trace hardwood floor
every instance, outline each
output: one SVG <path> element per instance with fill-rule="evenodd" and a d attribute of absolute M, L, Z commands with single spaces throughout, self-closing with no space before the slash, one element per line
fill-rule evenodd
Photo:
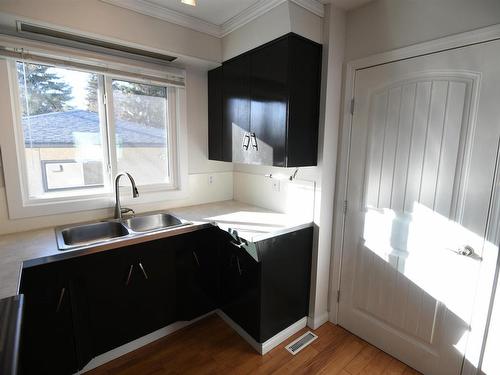
<path fill-rule="evenodd" d="M 320 337 L 294 357 L 283 347 L 308 330 L 304 329 L 264 356 L 258 354 L 217 315 L 212 315 L 167 337 L 163 338 L 91 371 L 86 375 L 128 375 L 197 374 L 338 374 L 342 375 L 373 374 L 402 374 L 407 375 L 419 373 L 340 327 L 327 322 L 314 332 Z"/>

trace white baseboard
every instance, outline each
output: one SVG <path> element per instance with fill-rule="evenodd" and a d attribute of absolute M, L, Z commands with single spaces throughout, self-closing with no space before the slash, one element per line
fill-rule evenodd
<path fill-rule="evenodd" d="M 308 318 L 304 317 L 263 343 L 259 343 L 247 333 L 221 310 L 217 309 L 195 319 L 191 321 L 184 321 L 176 322 L 140 338 L 123 345 L 108 352 L 102 354 L 94 358 L 80 371 L 74 375 L 82 374 L 124 355 L 140 348 L 152 342 L 167 336 L 204 318 L 214 313 L 218 315 L 260 354 L 265 354 L 302 329 L 305 328 Z"/>
<path fill-rule="evenodd" d="M 265 354 L 302 329 L 306 327 L 307 317 L 303 317 L 303 318 L 293 324 L 277 334 L 262 344 L 262 350 L 261 354 L 263 355 Z"/>
<path fill-rule="evenodd" d="M 229 317 L 221 310 L 217 310 L 217 314 L 232 328 L 259 353 L 263 356 L 265 354 L 302 329 L 306 327 L 307 317 L 304 317 L 269 339 L 263 343 L 259 343 L 252 337 L 242 328 Z"/>
<path fill-rule="evenodd" d="M 195 322 L 213 314 L 216 311 L 212 311 L 204 315 L 190 321 L 179 321 L 160 329 L 140 338 L 125 344 L 108 352 L 102 354 L 94 358 L 80 371 L 76 373 L 78 375 L 91 370 L 115 359 L 140 348 L 150 343 L 173 333 L 181 329 L 194 323 Z"/>
<path fill-rule="evenodd" d="M 220 317 L 248 343 L 250 344 L 250 346 L 258 352 L 262 354 L 261 349 L 262 351 L 261 345 L 263 345 L 259 343 L 244 330 L 220 309 L 216 310 L 216 312 Z"/>
<path fill-rule="evenodd" d="M 326 311 L 314 317 L 308 317 L 307 320 L 307 326 L 312 329 L 314 330 L 318 328 L 329 320 L 329 315 L 328 311 Z"/>

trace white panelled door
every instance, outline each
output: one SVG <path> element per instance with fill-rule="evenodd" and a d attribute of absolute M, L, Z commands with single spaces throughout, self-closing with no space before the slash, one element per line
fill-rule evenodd
<path fill-rule="evenodd" d="M 353 116 L 348 179 L 348 208 L 346 212 L 339 312 L 339 321 L 342 326 L 426 374 L 460 374 L 477 283 L 478 271 L 482 258 L 500 134 L 500 41 L 494 41 L 364 69 L 356 72 L 355 87 L 355 112 Z"/>

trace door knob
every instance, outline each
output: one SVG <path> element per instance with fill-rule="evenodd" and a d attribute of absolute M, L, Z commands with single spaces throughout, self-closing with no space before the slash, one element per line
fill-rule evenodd
<path fill-rule="evenodd" d="M 460 255 L 467 256 L 471 256 L 475 253 L 473 248 L 471 246 L 467 245 L 464 246 L 458 249 L 458 254 Z"/>

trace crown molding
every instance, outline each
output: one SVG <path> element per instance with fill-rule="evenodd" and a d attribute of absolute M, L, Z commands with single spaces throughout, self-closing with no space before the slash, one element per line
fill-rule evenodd
<path fill-rule="evenodd" d="M 182 26 L 220 38 L 222 37 L 221 27 L 211 23 L 192 16 L 187 15 L 153 3 L 143 0 L 100 0 L 102 2 L 128 9 L 142 14 L 164 20 L 165 21 Z"/>
<path fill-rule="evenodd" d="M 223 37 L 248 23 L 266 13 L 279 5 L 288 1 L 286 0 L 261 0 L 256 3 L 242 11 L 222 24 L 221 27 L 221 33 Z"/>
<path fill-rule="evenodd" d="M 320 17 L 324 17 L 324 5 L 317 0 L 261 0 L 236 15 L 225 22 L 221 26 L 167 8 L 150 2 L 146 0 L 100 0 L 102 2 L 128 9 L 139 13 L 153 17 L 217 37 L 221 38 L 264 14 L 279 5 L 288 1 L 292 2 Z"/>
<path fill-rule="evenodd" d="M 289 0 L 292 2 L 304 8 L 314 14 L 318 16 L 323 18 L 324 16 L 324 6 L 320 1 L 316 0 Z"/>

